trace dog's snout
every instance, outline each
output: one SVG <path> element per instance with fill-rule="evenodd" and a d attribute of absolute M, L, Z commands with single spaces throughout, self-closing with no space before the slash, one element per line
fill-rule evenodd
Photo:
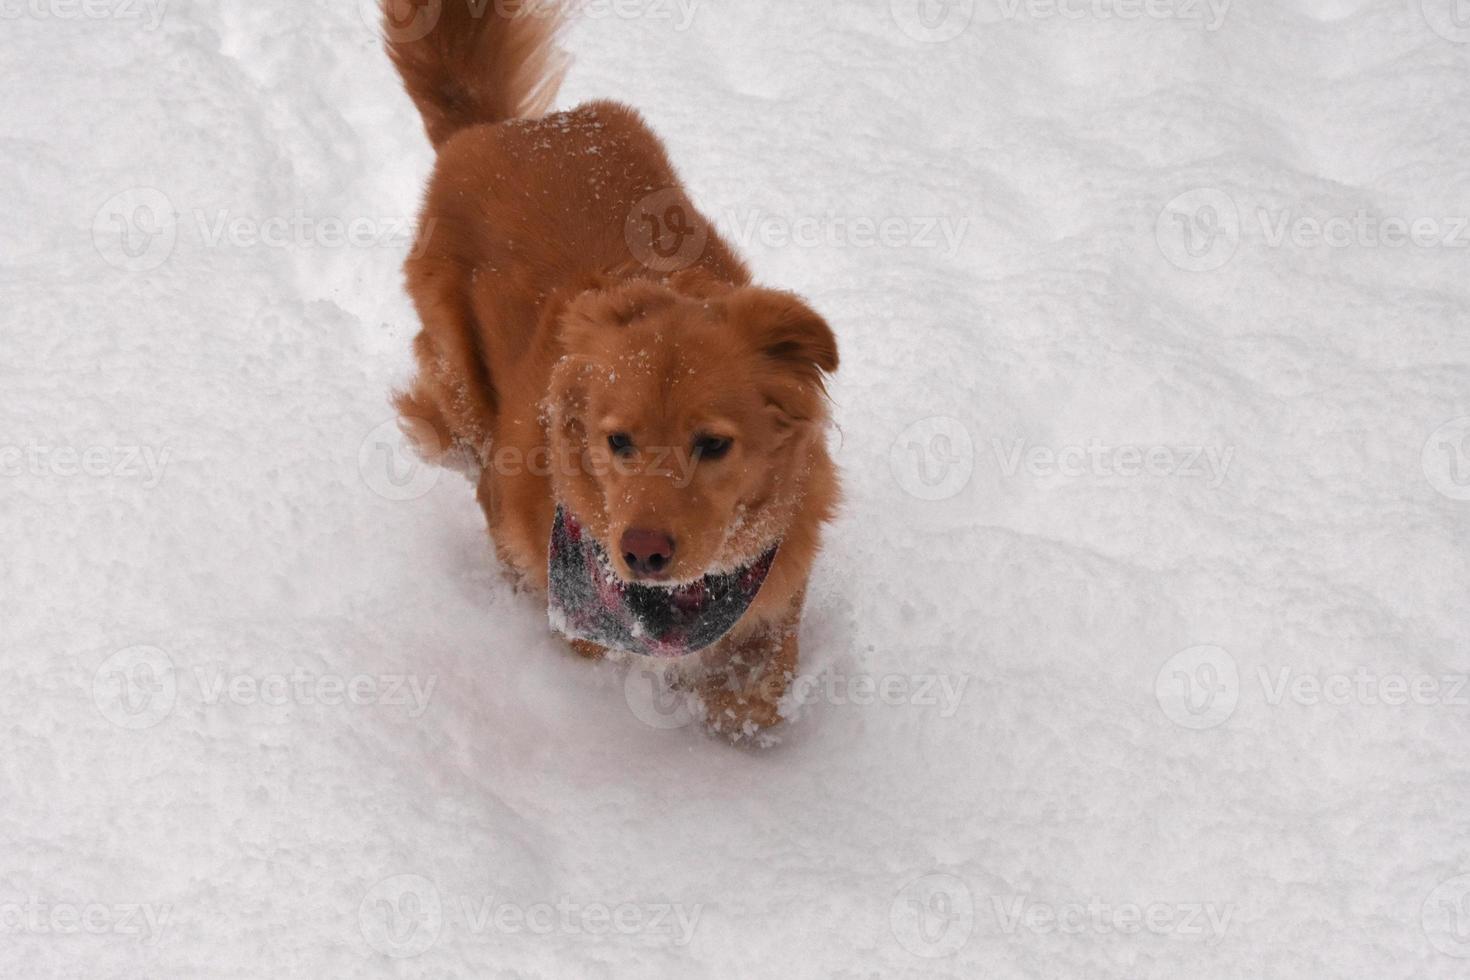
<path fill-rule="evenodd" d="M 621 536 L 620 549 L 627 566 L 638 576 L 657 576 L 668 568 L 674 554 L 674 540 L 664 532 L 640 529 L 629 529 Z"/>

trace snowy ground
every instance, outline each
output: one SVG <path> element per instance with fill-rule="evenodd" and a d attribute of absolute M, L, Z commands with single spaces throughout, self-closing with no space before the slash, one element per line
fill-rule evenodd
<path fill-rule="evenodd" d="M 619 96 L 646 110 L 696 193 L 768 282 L 804 291 L 837 327 L 845 364 L 834 391 L 849 501 L 820 564 L 803 633 L 807 702 L 775 750 L 733 750 L 683 722 L 641 670 L 574 661 L 547 632 L 544 610 L 502 581 L 467 485 L 399 458 L 385 394 L 405 374 L 414 321 L 397 273 L 431 151 L 353 0 L 5 0 L 1 65 L 0 590 L 0 973 L 7 977 L 891 976 L 1078 977 L 1461 977 L 1470 972 L 1470 597 L 1470 6 L 1463 0 L 1061 0 L 893 0 L 596 0 L 567 38 L 577 60 L 560 103 Z"/>

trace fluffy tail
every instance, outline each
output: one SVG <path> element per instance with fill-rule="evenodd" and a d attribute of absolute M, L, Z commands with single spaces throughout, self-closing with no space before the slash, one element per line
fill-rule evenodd
<path fill-rule="evenodd" d="M 478 124 L 497 123 L 512 118 L 537 118 L 550 107 L 569 61 L 554 42 L 561 22 L 557 0 L 383 0 L 387 50 L 422 116 L 431 142 L 437 148 L 458 130 Z"/>

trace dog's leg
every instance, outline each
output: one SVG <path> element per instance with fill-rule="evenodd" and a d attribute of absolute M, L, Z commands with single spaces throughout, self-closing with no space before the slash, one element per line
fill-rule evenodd
<path fill-rule="evenodd" d="M 751 735 L 782 722 L 779 705 L 796 674 L 799 652 L 797 632 L 801 602 L 798 598 L 790 615 L 783 621 L 723 647 L 716 655 L 718 662 L 698 685 L 698 693 L 705 706 L 705 722 L 711 730 L 735 738 Z"/>
<path fill-rule="evenodd" d="M 578 655 L 588 660 L 602 660 L 606 655 L 606 649 L 588 641 L 573 639 L 568 641 L 572 650 Z"/>

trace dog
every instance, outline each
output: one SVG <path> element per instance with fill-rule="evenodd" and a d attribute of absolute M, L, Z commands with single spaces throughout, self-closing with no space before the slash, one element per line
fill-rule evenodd
<path fill-rule="evenodd" d="M 781 702 L 798 668 L 797 633 L 811 567 L 839 499 L 839 476 L 825 444 L 830 409 L 825 380 L 839 367 L 836 339 L 827 322 L 796 294 L 755 285 L 744 263 L 689 200 L 658 138 L 634 109 L 610 100 L 547 114 L 567 63 L 556 44 L 559 22 L 546 6 L 505 0 L 384 0 L 386 46 L 438 154 L 404 279 L 422 325 L 414 343 L 416 375 L 394 399 L 404 427 L 426 459 L 470 472 L 499 557 L 520 581 L 548 598 L 553 621 L 582 656 L 601 657 L 611 648 L 698 661 L 691 685 L 708 727 L 736 739 L 761 733 L 782 721 Z"/>

